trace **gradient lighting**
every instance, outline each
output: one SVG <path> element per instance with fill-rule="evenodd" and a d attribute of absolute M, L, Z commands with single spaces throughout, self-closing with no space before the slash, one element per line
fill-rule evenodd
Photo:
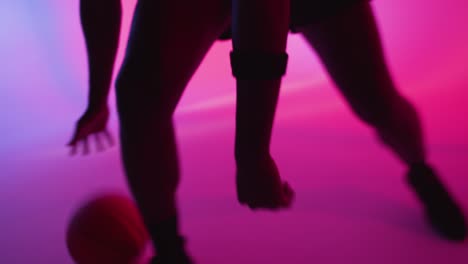
<path fill-rule="evenodd" d="M 180 196 L 184 232 L 188 235 L 190 248 L 200 263 L 401 263 L 465 263 L 468 259 L 468 245 L 451 245 L 438 239 L 424 223 L 418 206 L 402 181 L 403 168 L 389 152 L 376 143 L 371 132 L 354 117 L 328 78 L 315 54 L 298 35 L 292 35 L 287 48 L 291 57 L 279 106 L 272 149 L 283 174 L 297 190 L 297 203 L 290 212 L 275 215 L 268 213 L 253 214 L 236 204 L 233 183 L 234 163 L 232 158 L 235 92 L 228 59 L 231 42 L 218 42 L 212 49 L 187 88 L 176 115 L 183 174 Z M 1 0 L 0 5 L 0 129 L 2 137 L 0 141 L 0 199 L 2 234 L 0 241 L 0 263 L 71 263 L 65 249 L 63 233 L 70 213 L 82 199 L 102 189 L 118 189 L 127 192 L 117 148 L 88 157 L 68 158 L 64 145 L 71 133 L 74 123 L 85 108 L 87 93 L 87 70 L 85 48 L 79 22 L 78 1 L 44 0 Z M 437 166 L 456 196 L 468 208 L 467 168 L 468 158 L 467 86 L 466 63 L 468 59 L 467 2 L 463 0 L 431 1 L 373 0 L 390 68 L 401 91 L 414 102 L 423 118 L 431 161 Z M 122 39 L 116 69 L 121 63 L 135 0 L 125 2 Z M 114 107 L 111 128 L 117 135 L 117 125 Z"/>

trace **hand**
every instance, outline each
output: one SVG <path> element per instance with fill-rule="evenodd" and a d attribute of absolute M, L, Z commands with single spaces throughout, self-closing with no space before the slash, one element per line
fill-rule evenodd
<path fill-rule="evenodd" d="M 98 151 L 103 151 L 106 147 L 103 143 L 103 136 L 107 143 L 108 147 L 113 146 L 114 144 L 114 140 L 112 134 L 108 131 L 107 126 L 108 121 L 109 117 L 109 110 L 107 106 L 94 109 L 88 108 L 78 121 L 76 125 L 75 131 L 73 137 L 67 145 L 72 148 L 70 154 L 73 155 L 77 154 L 79 145 L 83 145 L 82 149 L 82 154 L 85 155 L 89 154 L 90 150 L 89 143 L 89 139 L 92 134 L 95 138 L 96 147 Z"/>
<path fill-rule="evenodd" d="M 238 201 L 242 204 L 247 206 L 252 209 L 262 209 L 273 210 L 286 209 L 291 207 L 294 200 L 295 194 L 290 185 L 285 181 L 281 180 L 277 166 L 272 158 L 268 158 L 263 161 L 253 161 L 246 164 L 237 164 L 237 169 L 236 182 Z"/>

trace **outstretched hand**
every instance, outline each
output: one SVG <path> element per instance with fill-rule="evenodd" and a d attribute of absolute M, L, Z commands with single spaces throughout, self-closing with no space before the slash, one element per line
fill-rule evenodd
<path fill-rule="evenodd" d="M 89 142 L 91 136 L 94 136 L 97 151 L 102 151 L 109 147 L 114 146 L 114 140 L 112 135 L 107 128 L 107 125 L 109 117 L 109 110 L 107 106 L 94 109 L 88 108 L 85 113 L 81 116 L 76 125 L 73 137 L 67 145 L 71 148 L 70 154 L 73 155 L 77 154 L 81 144 L 82 154 L 86 155 L 90 153 L 90 146 Z M 104 143 L 105 140 L 108 143 Z"/>

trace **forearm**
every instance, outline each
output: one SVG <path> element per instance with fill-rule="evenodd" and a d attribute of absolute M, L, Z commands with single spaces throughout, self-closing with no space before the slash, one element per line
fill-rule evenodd
<path fill-rule="evenodd" d="M 80 0 L 80 13 L 81 23 L 86 43 L 88 57 L 89 81 L 88 108 L 97 108 L 106 106 L 110 90 L 113 74 L 113 70 L 119 42 L 122 11 L 120 0 Z"/>
<path fill-rule="evenodd" d="M 249 162 L 256 162 L 260 159 L 270 158 L 270 142 L 281 82 L 280 75 L 273 78 L 257 78 L 237 78 L 236 136 L 235 149 L 235 156 L 238 164 Z M 289 0 L 239 0 L 233 2 L 233 43 L 234 51 L 245 54 L 274 56 L 285 53 L 289 21 Z"/>
<path fill-rule="evenodd" d="M 270 152 L 270 144 L 276 108 L 279 94 L 280 80 L 260 81 L 246 81 L 238 80 L 236 118 L 235 157 L 238 163 L 252 162 L 256 162 L 260 159 L 269 158 Z"/>

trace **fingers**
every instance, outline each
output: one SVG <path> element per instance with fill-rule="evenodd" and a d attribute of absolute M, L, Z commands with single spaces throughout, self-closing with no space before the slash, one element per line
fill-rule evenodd
<path fill-rule="evenodd" d="M 76 148 L 79 142 L 85 138 L 86 136 L 86 134 L 83 128 L 79 125 L 77 125 L 74 134 L 72 138 L 67 145 L 67 146 L 72 147 L 72 148 L 71 154 L 76 154 L 77 150 Z"/>
<path fill-rule="evenodd" d="M 105 148 L 101 140 L 101 133 L 97 133 L 96 132 L 95 137 L 96 148 L 98 152 L 101 152 L 105 150 Z"/>
<path fill-rule="evenodd" d="M 78 130 L 80 129 L 76 129 L 72 137 L 68 143 L 67 142 L 67 146 L 72 147 L 76 145 L 78 141 L 78 136 L 80 131 Z"/>
<path fill-rule="evenodd" d="M 108 129 L 105 129 L 103 133 L 108 142 L 109 146 L 114 146 L 115 142 L 115 141 L 112 134 L 110 133 Z"/>
<path fill-rule="evenodd" d="M 107 130 L 101 132 L 79 137 L 75 137 L 67 144 L 70 148 L 70 156 L 74 156 L 78 154 L 87 155 L 92 152 L 92 146 L 94 145 L 97 152 L 102 152 L 111 147 L 115 144 L 114 138 L 112 134 Z M 91 142 L 94 137 L 94 144 Z"/>
<path fill-rule="evenodd" d="M 294 202 L 295 194 L 291 186 L 287 182 L 283 182 L 279 190 L 273 192 L 266 196 L 265 193 L 254 192 L 248 198 L 244 195 L 238 197 L 239 202 L 254 211 L 261 210 L 265 210 L 276 211 L 290 208 Z"/>
<path fill-rule="evenodd" d="M 104 131 L 95 134 L 96 147 L 99 152 L 101 152 L 105 150 L 106 148 L 114 146 L 115 143 L 113 135 L 108 131 L 110 130 L 105 129 Z M 103 137 L 107 143 L 107 147 L 105 144 L 102 139 Z"/>
<path fill-rule="evenodd" d="M 76 143 L 76 139 L 74 136 L 66 145 L 66 146 L 73 147 L 75 144 L 76 146 L 77 141 Z"/>
<path fill-rule="evenodd" d="M 291 186 L 286 182 L 283 183 L 283 188 L 282 203 L 281 203 L 283 208 L 290 208 L 292 205 L 295 197 L 295 193 Z"/>
<path fill-rule="evenodd" d="M 74 156 L 79 154 L 80 152 L 82 155 L 86 155 L 89 154 L 89 143 L 87 138 L 81 140 L 79 140 L 70 144 L 70 156 Z"/>
<path fill-rule="evenodd" d="M 81 154 L 85 155 L 88 155 L 90 151 L 89 144 L 89 142 L 88 137 L 86 137 L 82 140 L 83 144 L 83 153 Z"/>
<path fill-rule="evenodd" d="M 70 149 L 70 153 L 68 154 L 72 156 L 76 155 L 78 148 L 78 142 L 74 141 L 73 141 L 69 143 Z"/>
<path fill-rule="evenodd" d="M 83 155 L 88 155 L 92 151 L 90 141 L 94 138 L 96 150 L 100 152 L 106 150 L 106 144 L 103 142 L 106 141 L 109 147 L 114 145 L 115 141 L 111 133 L 106 128 L 107 123 L 109 114 L 107 109 L 102 109 L 96 112 L 85 112 L 82 117 L 78 120 L 73 137 L 67 145 L 71 148 L 70 151 L 70 155 L 75 155 L 79 153 Z M 104 140 L 101 138 L 104 137 Z"/>

